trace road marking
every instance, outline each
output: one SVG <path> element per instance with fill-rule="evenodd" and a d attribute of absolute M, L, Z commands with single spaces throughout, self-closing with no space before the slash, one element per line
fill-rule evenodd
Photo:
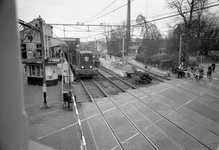
<path fill-rule="evenodd" d="M 115 146 L 115 147 L 110 150 L 114 150 L 119 146 Z"/>
<path fill-rule="evenodd" d="M 136 99 L 134 100 L 129 102 L 129 104 L 139 100 Z"/>
<path fill-rule="evenodd" d="M 121 105 L 119 106 L 121 107 L 127 105 L 129 103 L 125 103 Z"/>
<path fill-rule="evenodd" d="M 139 132 L 135 134 L 129 138 L 122 142 L 123 144 L 130 140 L 139 134 Z"/>
<path fill-rule="evenodd" d="M 74 123 L 72 124 L 67 126 L 53 132 L 44 136 L 39 137 L 35 140 L 39 140 L 43 138 L 47 137 L 51 135 L 59 132 L 66 129 L 71 127 L 77 124 L 78 123 Z M 99 114 L 94 114 L 96 115 L 93 115 L 89 117 L 86 119 L 82 119 L 81 122 L 85 121 L 98 115 Z"/>
<path fill-rule="evenodd" d="M 103 111 L 103 113 L 105 113 L 114 109 L 116 109 L 116 107 L 113 107 L 113 108 Z"/>

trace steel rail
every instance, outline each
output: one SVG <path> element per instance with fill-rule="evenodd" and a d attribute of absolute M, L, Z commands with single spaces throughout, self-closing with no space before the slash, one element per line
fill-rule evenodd
<path fill-rule="evenodd" d="M 131 87 L 133 89 L 137 89 L 137 87 L 128 82 L 123 80 L 117 76 L 110 72 L 105 69 L 101 68 L 98 69 L 100 69 L 115 77 L 117 79 L 123 82 L 124 83 L 125 83 Z"/>
<path fill-rule="evenodd" d="M 178 111 L 174 110 L 174 109 L 167 105 L 169 107 L 173 110 L 179 114 L 192 121 L 196 123 L 209 131 L 214 134 L 218 136 L 219 136 L 219 132 L 212 131 L 211 129 L 204 125 L 198 122 L 193 119 L 190 118 L 183 114 Z M 210 99 L 197 94 L 188 90 L 177 86 L 168 82 L 164 82 L 167 84 L 172 85 L 170 86 L 176 87 L 190 93 L 195 95 L 196 96 L 201 98 L 210 100 Z M 201 103 L 205 105 L 207 105 L 205 103 L 201 102 L 199 103 Z M 139 89 L 141 91 L 145 93 L 143 90 Z M 157 98 L 152 97 L 155 99 Z"/>
<path fill-rule="evenodd" d="M 130 92 L 125 90 L 126 89 L 122 89 L 127 92 L 138 100 L 145 105 L 155 112 L 162 117 L 177 127 L 192 138 L 193 139 L 199 143 L 204 146 L 208 149 L 210 150 L 212 149 L 197 139 L 192 135 L 183 129 L 172 121 L 168 119 L 168 118 L 163 115 L 147 104 L 146 104 L 140 100 L 140 99 Z M 217 135 L 219 134 L 217 133 L 216 133 L 213 131 L 212 131 L 208 128 L 203 125 L 202 125 L 199 123 L 196 124 L 200 125 L 211 132 Z M 186 117 L 188 119 L 196 123 L 195 121 L 194 121 L 182 114 L 177 111 L 176 112 L 180 114 L 181 114 L 181 115 Z M 108 79 L 110 82 L 114 82 L 112 80 Z M 120 86 L 118 85 L 117 85 L 118 87 Z M 143 92 L 142 89 L 141 91 Z M 106 76 L 105 78 L 107 78 Z"/>
<path fill-rule="evenodd" d="M 110 124 L 104 115 L 100 108 L 96 102 L 93 98 L 92 96 L 86 87 L 82 80 L 80 80 L 80 81 L 85 89 L 91 100 L 95 105 L 99 112 L 103 120 L 108 128 L 110 132 L 114 138 L 119 147 L 123 150 L 125 150 L 124 145 L 123 147 L 122 143 L 118 137 Z M 95 84 L 96 85 L 98 84 L 93 80 L 92 80 Z M 98 88 L 100 87 L 98 86 L 97 86 Z M 104 93 L 105 95 L 105 92 Z"/>
<path fill-rule="evenodd" d="M 212 133 L 218 136 L 219 136 L 219 133 L 211 130 L 210 128 L 202 124 L 197 121 L 196 121 L 193 119 L 189 117 L 174 109 L 168 105 L 162 102 L 156 98 L 149 95 L 151 97 L 157 100 L 170 108 L 170 109 L 186 118 L 195 123 L 201 126 Z M 197 96 L 197 97 L 206 98 L 204 97 L 203 97 L 190 91 L 179 87 L 173 84 L 167 83 L 165 84 L 170 84 L 171 86 L 176 87 L 191 93 Z M 107 70 L 101 69 L 103 70 L 110 74 L 119 79 L 123 82 L 126 83 L 126 81 L 124 81 L 111 73 L 106 71 Z M 145 93 L 142 89 L 138 89 L 142 92 Z M 200 103 L 202 103 L 201 101 Z"/>
<path fill-rule="evenodd" d="M 151 141 L 139 127 L 122 111 L 124 110 L 121 110 L 119 106 L 115 103 L 105 91 L 94 81 L 94 83 L 96 83 L 98 87 L 102 90 L 103 90 L 103 91 L 107 96 L 109 99 L 117 108 L 125 117 L 133 126 L 140 134 L 144 137 L 155 150 L 159 150 L 159 148 Z M 121 87 L 117 85 L 117 87 L 118 87 L 124 91 L 125 91 L 125 90 L 121 88 Z M 115 82 L 114 84 L 116 85 Z"/>

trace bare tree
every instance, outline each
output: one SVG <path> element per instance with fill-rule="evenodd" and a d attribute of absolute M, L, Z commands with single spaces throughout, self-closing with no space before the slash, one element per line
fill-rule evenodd
<path fill-rule="evenodd" d="M 108 27 L 103 27 L 104 33 L 105 38 L 106 38 L 108 53 L 112 55 L 119 56 L 121 55 L 122 47 L 122 39 L 125 38 L 126 38 L 126 25 L 124 20 L 121 24 L 122 24 L 122 25 L 115 28 L 111 27 L 110 28 Z"/>
<path fill-rule="evenodd" d="M 189 41 L 192 36 L 192 29 L 195 22 L 196 22 L 197 28 L 197 39 L 200 39 L 201 29 L 200 31 L 201 27 L 200 25 L 202 17 L 204 13 L 204 9 L 203 9 L 207 4 L 208 0 L 166 0 L 168 7 L 169 8 L 173 10 L 177 10 L 178 13 L 180 17 L 176 18 L 176 24 L 180 24 L 184 27 L 183 28 L 185 35 L 185 41 L 184 39 L 185 45 L 185 51 L 186 53 L 189 52 Z"/>
<path fill-rule="evenodd" d="M 154 24 L 147 22 L 146 18 L 141 14 L 139 14 L 136 19 L 137 27 L 139 30 L 140 28 L 140 37 L 142 37 L 142 42 L 140 48 L 139 47 L 138 52 L 140 55 L 144 55 L 144 57 L 148 57 L 157 53 L 159 48 L 160 44 L 161 35 L 158 29 Z"/>

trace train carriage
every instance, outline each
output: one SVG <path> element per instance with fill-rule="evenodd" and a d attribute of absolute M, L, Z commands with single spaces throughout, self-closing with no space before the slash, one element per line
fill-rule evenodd
<path fill-rule="evenodd" d="M 98 74 L 98 71 L 93 61 L 93 51 L 91 50 L 78 50 L 80 49 L 76 50 L 76 64 L 74 68 L 75 70 L 75 76 L 76 78 L 87 77 L 92 77 Z"/>

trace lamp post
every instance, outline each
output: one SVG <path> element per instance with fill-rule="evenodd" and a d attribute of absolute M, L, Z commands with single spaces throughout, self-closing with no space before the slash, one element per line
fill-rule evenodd
<path fill-rule="evenodd" d="M 179 67 L 181 63 L 181 59 L 182 47 L 182 36 L 186 34 L 185 33 L 181 33 L 183 34 L 180 34 L 180 39 L 179 52 Z"/>

